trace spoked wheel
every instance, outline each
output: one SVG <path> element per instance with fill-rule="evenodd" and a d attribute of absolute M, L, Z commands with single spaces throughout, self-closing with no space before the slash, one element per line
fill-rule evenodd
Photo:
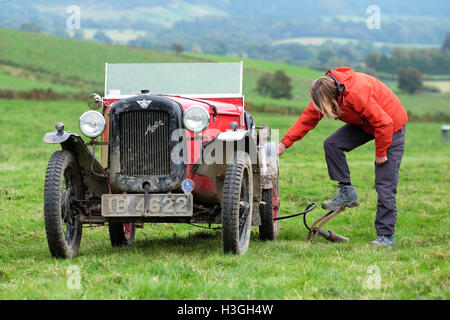
<path fill-rule="evenodd" d="M 227 166 L 224 183 L 222 211 L 222 235 L 223 249 L 225 253 L 230 252 L 236 254 L 244 254 L 248 249 L 250 239 L 253 205 L 253 178 L 250 158 L 247 153 L 236 153 L 233 163 Z"/>
<path fill-rule="evenodd" d="M 48 243 L 51 254 L 55 257 L 64 258 L 71 258 L 77 254 L 80 246 L 82 231 L 82 224 L 80 221 L 80 209 L 74 205 L 74 200 L 81 199 L 83 195 L 81 179 L 79 168 L 74 156 L 70 151 L 61 150 L 54 153 L 51 157 L 48 164 L 45 183 L 44 194 L 44 215 L 47 238 Z"/>
<path fill-rule="evenodd" d="M 134 223 L 130 223 L 114 222 L 110 221 L 108 225 L 109 227 L 110 240 L 113 247 L 124 246 L 130 246 L 134 244 L 135 232 L 136 228 Z"/>

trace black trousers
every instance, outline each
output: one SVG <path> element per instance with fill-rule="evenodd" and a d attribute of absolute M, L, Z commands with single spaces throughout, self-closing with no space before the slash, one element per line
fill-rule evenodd
<path fill-rule="evenodd" d="M 387 155 L 388 161 L 382 165 L 375 165 L 375 187 L 378 194 L 377 209 L 375 223 L 375 227 L 378 235 L 394 235 L 397 216 L 396 197 L 400 165 L 404 150 L 406 125 L 402 129 L 394 133 L 391 145 L 387 151 Z M 349 169 L 344 152 L 350 151 L 374 139 L 374 136 L 366 133 L 359 127 L 355 125 L 346 124 L 331 135 L 324 142 L 325 155 L 329 174 L 331 180 L 346 183 L 351 182 Z"/>

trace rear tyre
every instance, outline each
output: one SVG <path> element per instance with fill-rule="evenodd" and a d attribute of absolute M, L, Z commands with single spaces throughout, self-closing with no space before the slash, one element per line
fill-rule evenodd
<path fill-rule="evenodd" d="M 135 232 L 136 228 L 134 223 L 109 222 L 108 226 L 109 228 L 109 232 L 111 244 L 113 247 L 126 246 L 130 246 L 134 244 Z"/>
<path fill-rule="evenodd" d="M 80 246 L 82 231 L 82 224 L 80 221 L 81 209 L 75 205 L 74 200 L 79 200 L 83 198 L 81 177 L 78 165 L 75 158 L 71 152 L 64 150 L 54 152 L 49 161 L 47 169 L 44 190 L 44 214 L 45 226 L 48 244 L 51 253 L 53 257 L 62 258 L 71 258 L 77 255 Z"/>
<path fill-rule="evenodd" d="M 224 253 L 243 254 L 248 250 L 252 222 L 253 200 L 253 183 L 252 168 L 250 158 L 247 153 L 240 152 L 235 154 L 233 163 L 227 166 L 224 182 L 222 210 L 222 240 Z"/>
<path fill-rule="evenodd" d="M 277 145 L 273 143 L 266 144 L 266 148 L 268 160 L 267 166 L 270 167 L 272 185 L 272 189 L 262 189 L 262 203 L 260 205 L 261 224 L 259 228 L 260 239 L 263 241 L 270 241 L 276 239 L 279 233 L 280 225 L 280 221 L 275 221 L 272 219 L 278 218 L 280 214 L 279 172 L 278 166 Z"/>
<path fill-rule="evenodd" d="M 260 240 L 265 241 L 270 241 L 275 240 L 279 233 L 279 229 L 280 221 L 273 221 L 273 219 L 279 217 L 279 206 L 280 202 L 278 190 L 278 186 L 275 186 L 271 189 L 262 189 L 262 202 L 260 206 L 261 225 L 259 226 L 259 230 Z"/>

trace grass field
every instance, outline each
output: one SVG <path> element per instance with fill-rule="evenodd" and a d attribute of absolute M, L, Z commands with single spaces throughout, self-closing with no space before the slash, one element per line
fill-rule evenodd
<path fill-rule="evenodd" d="M 351 38 L 337 37 L 302 37 L 298 38 L 289 38 L 276 41 L 273 43 L 278 45 L 289 44 L 298 44 L 307 46 L 310 45 L 318 46 L 322 45 L 327 42 L 341 44 L 339 45 L 345 44 L 352 45 L 356 44 L 359 40 Z M 438 48 L 438 45 L 411 43 L 405 44 L 401 43 L 397 43 L 381 42 L 374 41 L 373 44 L 376 47 L 382 47 L 386 46 L 391 47 L 419 48 Z M 364 22 L 364 18 L 359 21 Z"/>
<path fill-rule="evenodd" d="M 450 93 L 450 81 L 448 80 L 444 80 L 440 81 L 426 81 L 425 80 L 424 85 L 433 87 L 437 88 L 443 93 Z"/>
<path fill-rule="evenodd" d="M 314 79 L 323 75 L 322 72 L 302 67 L 267 61 L 212 55 L 185 53 L 178 55 L 172 52 L 140 49 L 116 45 L 109 45 L 86 41 L 58 38 L 42 34 L 38 34 L 0 28 L 0 89 L 9 88 L 17 90 L 46 89 L 50 88 L 57 92 L 84 92 L 89 93 L 95 91 L 101 94 L 103 89 L 104 81 L 104 64 L 118 62 L 140 63 L 147 62 L 198 62 L 203 61 L 235 62 L 244 61 L 244 92 L 247 102 L 251 103 L 255 110 L 268 110 L 284 113 L 288 108 L 295 111 L 304 109 L 309 102 L 308 89 Z M 427 93 L 412 96 L 400 93 L 399 97 L 407 110 L 419 116 L 436 113 L 450 115 L 450 94 L 433 94 Z M 293 99 L 274 99 L 259 95 L 256 90 L 258 78 L 265 72 L 273 72 L 277 70 L 283 70 L 292 78 L 293 94 Z"/>
<path fill-rule="evenodd" d="M 76 86 L 85 89 L 103 88 L 105 63 L 124 62 L 180 62 L 199 61 L 199 59 L 179 56 L 174 53 L 134 48 L 116 45 L 101 44 L 94 42 L 60 38 L 46 35 L 0 28 L 0 65 L 12 66 L 27 71 L 29 75 L 35 77 L 39 80 L 54 83 Z"/>
<path fill-rule="evenodd" d="M 45 90 L 50 89 L 57 92 L 79 92 L 80 90 L 79 88 L 71 86 L 58 85 L 58 84 L 41 81 L 32 79 L 22 78 L 6 74 L 0 74 L 0 89 L 7 89 L 22 90 L 26 91 L 34 89 L 41 89 Z"/>
<path fill-rule="evenodd" d="M 319 299 L 450 299 L 449 236 L 449 196 L 450 144 L 440 141 L 440 123 L 412 123 L 408 125 L 406 149 L 400 173 L 396 243 L 392 248 L 374 248 L 366 244 L 375 238 L 374 220 L 376 205 L 376 193 L 373 186 L 374 143 L 370 143 L 355 150 L 348 155 L 353 181 L 358 187 L 361 206 L 347 211 L 328 224 L 329 228 L 350 238 L 347 244 L 332 244 L 321 239 L 313 243 L 305 242 L 306 231 L 299 218 L 282 221 L 279 240 L 264 243 L 258 240 L 257 227 L 253 231 L 249 252 L 243 256 L 223 255 L 220 231 L 197 229 L 185 224 L 148 224 L 137 230 L 135 246 L 128 248 L 111 248 L 106 227 L 84 229 L 79 255 L 71 260 L 52 259 L 47 246 L 43 218 L 43 185 L 48 158 L 58 147 L 44 144 L 41 139 L 45 132 L 52 131 L 55 122 L 64 121 L 66 129 L 77 132 L 78 116 L 87 109 L 80 101 L 0 100 L 0 217 L 0 299 Z M 342 124 L 337 121 L 322 121 L 317 128 L 286 152 L 280 162 L 281 214 L 286 215 L 299 211 L 312 201 L 322 202 L 333 194 L 333 185 L 328 178 L 321 142 Z M 293 116 L 254 113 L 257 124 L 267 124 L 284 134 L 295 120 Z M 82 288 L 75 290 L 68 289 L 69 273 L 74 266 L 80 270 Z M 315 209 L 309 220 L 319 216 L 321 209 Z M 377 274 L 380 278 L 379 288 L 372 281 Z"/>
<path fill-rule="evenodd" d="M 114 248 L 110 247 L 107 227 L 85 228 L 79 256 L 69 261 L 53 259 L 47 247 L 43 218 L 43 189 L 46 166 L 51 153 L 60 148 L 42 143 L 43 134 L 52 130 L 56 121 L 64 121 L 67 130 L 78 132 L 78 117 L 87 109 L 82 101 L 0 100 L 0 216 L 0 299 L 217 299 L 450 299 L 448 216 L 450 187 L 449 181 L 450 163 L 449 143 L 440 142 L 440 123 L 409 123 L 407 131 L 407 145 L 401 170 L 398 197 L 399 213 L 395 246 L 388 249 L 370 247 L 366 244 L 375 237 L 374 222 L 377 196 L 373 186 L 374 142 L 351 152 L 348 157 L 353 179 L 361 200 L 361 207 L 347 211 L 330 223 L 329 228 L 352 239 L 348 244 L 331 244 L 321 239 L 312 244 L 305 241 L 306 233 L 300 219 L 282 221 L 279 240 L 268 243 L 259 242 L 257 228 L 253 230 L 249 252 L 243 256 L 222 255 L 220 231 L 205 230 L 182 224 L 148 224 L 137 232 L 135 245 L 130 248 Z M 0 87 L 19 90 L 50 89 L 59 92 L 93 91 L 103 87 L 104 62 L 159 62 L 244 61 L 244 91 L 247 102 L 262 106 L 303 109 L 308 101 L 307 90 L 312 80 L 323 74 L 313 70 L 271 62 L 207 55 L 180 54 L 100 44 L 9 30 L 0 28 Z M 332 196 L 334 189 L 328 178 L 321 141 L 341 125 L 339 121 L 324 121 L 282 157 L 280 165 L 282 216 L 302 210 L 311 201 L 320 202 Z M 276 100 L 259 96 L 255 90 L 258 77 L 265 72 L 283 69 L 292 78 L 294 100 Z M 399 94 L 404 106 L 414 114 L 450 113 L 450 98 L 444 94 L 424 94 L 412 96 Z M 284 134 L 297 117 L 273 114 L 253 113 L 258 124 L 267 124 Z M 69 271 L 72 266 L 79 268 L 81 275 L 81 290 L 68 290 Z M 378 271 L 381 281 L 379 289 L 371 287 L 373 270 Z M 321 210 L 316 208 L 309 220 L 318 217 Z"/>

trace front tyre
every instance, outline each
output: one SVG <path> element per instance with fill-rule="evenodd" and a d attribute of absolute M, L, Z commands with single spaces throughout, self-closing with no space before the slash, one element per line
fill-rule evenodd
<path fill-rule="evenodd" d="M 112 222 L 110 221 L 108 225 L 111 244 L 113 247 L 126 246 L 130 246 L 134 244 L 135 234 L 136 227 L 134 223 L 130 223 Z"/>
<path fill-rule="evenodd" d="M 82 225 L 80 218 L 81 213 L 80 208 L 75 205 L 75 200 L 79 200 L 83 197 L 80 171 L 74 155 L 70 152 L 65 150 L 54 152 L 51 157 L 48 164 L 45 182 L 44 193 L 44 216 L 47 239 L 49 248 L 53 257 L 62 258 L 71 258 L 77 255 L 80 246 L 82 231 Z"/>
<path fill-rule="evenodd" d="M 253 183 L 252 168 L 250 158 L 248 154 L 243 152 L 239 152 L 235 154 L 233 162 L 227 166 L 224 182 L 222 210 L 222 240 L 224 253 L 244 254 L 248 249 L 250 238 L 252 220 L 253 202 Z"/>

